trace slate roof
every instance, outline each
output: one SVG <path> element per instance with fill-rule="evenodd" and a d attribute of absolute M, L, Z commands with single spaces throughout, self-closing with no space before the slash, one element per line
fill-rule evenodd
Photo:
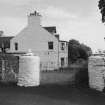
<path fill-rule="evenodd" d="M 42 27 L 45 29 L 49 32 L 52 33 L 56 33 L 56 27 L 54 26 L 50 26 L 52 27 Z"/>

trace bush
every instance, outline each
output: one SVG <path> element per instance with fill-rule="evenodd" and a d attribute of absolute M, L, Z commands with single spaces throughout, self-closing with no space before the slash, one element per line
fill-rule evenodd
<path fill-rule="evenodd" d="M 88 74 L 88 69 L 82 69 L 78 70 L 78 71 L 75 76 L 75 85 L 81 87 L 88 87 L 88 81 L 89 83 Z"/>

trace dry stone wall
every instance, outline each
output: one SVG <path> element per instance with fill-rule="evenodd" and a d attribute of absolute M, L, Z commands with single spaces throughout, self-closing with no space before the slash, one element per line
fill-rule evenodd
<path fill-rule="evenodd" d="M 38 56 L 31 56 L 23 55 L 25 56 L 20 56 L 19 61 L 19 69 L 18 80 L 18 84 L 16 85 L 28 87 L 29 86 L 38 86 L 40 83 L 40 60 Z"/>
<path fill-rule="evenodd" d="M 88 69 L 89 77 L 89 83 L 90 87 L 100 91 L 104 91 L 103 90 L 105 86 L 105 57 L 103 56 L 93 56 L 89 57 Z"/>

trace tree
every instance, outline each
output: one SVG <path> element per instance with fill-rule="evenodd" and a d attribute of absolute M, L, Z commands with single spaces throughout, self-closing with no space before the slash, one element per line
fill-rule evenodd
<path fill-rule="evenodd" d="M 92 49 L 88 46 L 82 43 L 81 46 L 81 50 L 82 48 L 85 52 L 87 56 L 87 57 L 92 55 Z"/>
<path fill-rule="evenodd" d="M 105 20 L 105 0 L 99 0 L 98 5 L 99 8 L 102 16 L 102 21 L 104 24 Z"/>
<path fill-rule="evenodd" d="M 88 55 L 89 57 L 92 53 L 92 52 L 91 48 L 84 44 L 78 43 L 80 42 L 74 39 L 70 39 L 72 40 L 69 40 L 68 49 L 68 61 L 69 63 L 73 63 L 80 59 L 88 60 L 86 59 L 88 59 Z"/>
<path fill-rule="evenodd" d="M 80 45 L 79 41 L 75 40 L 76 39 L 71 39 L 70 41 L 69 39 L 68 52 L 68 58 L 69 62 L 74 63 L 79 57 L 80 56 L 78 50 L 78 46 Z"/>

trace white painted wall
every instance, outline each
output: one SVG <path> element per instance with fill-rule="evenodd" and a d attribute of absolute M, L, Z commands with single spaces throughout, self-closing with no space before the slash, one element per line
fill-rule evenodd
<path fill-rule="evenodd" d="M 59 44 L 59 65 L 61 68 L 61 58 L 64 58 L 64 66 L 62 67 L 67 67 L 68 65 L 68 46 L 67 42 L 64 42 L 60 41 Z M 60 43 L 64 43 L 64 50 L 61 49 L 61 45 L 63 45 Z"/>
<path fill-rule="evenodd" d="M 10 50 L 11 52 L 28 52 L 29 49 L 31 49 L 34 54 L 40 57 L 41 61 L 41 70 L 50 70 L 59 69 L 57 68 L 61 67 L 61 59 L 63 56 L 65 60 L 65 64 L 64 67 L 67 67 L 68 65 L 68 49 L 67 42 L 63 42 L 65 43 L 65 49 L 63 52 L 61 49 L 61 42 L 63 41 L 58 41 L 58 40 L 54 35 L 50 33 L 46 30 L 40 25 L 40 15 L 36 15 L 38 14 L 34 15 L 29 15 L 28 18 L 28 25 L 17 35 L 11 40 L 11 45 L 9 46 L 11 46 Z M 49 50 L 48 47 L 48 43 L 49 41 L 53 41 L 54 45 L 54 49 L 53 50 Z M 16 51 L 15 48 L 15 43 L 18 43 L 18 50 Z"/>
<path fill-rule="evenodd" d="M 34 54 L 39 56 L 41 60 L 41 69 L 44 70 L 49 70 L 58 69 L 58 41 L 56 37 L 51 34 L 43 28 L 41 26 L 39 20 L 40 20 L 40 16 L 31 16 L 33 17 L 28 16 L 28 25 L 15 37 L 11 40 L 11 46 L 10 51 L 12 52 L 27 52 L 29 48 L 30 49 L 31 49 Z M 54 45 L 54 49 L 52 51 L 48 49 L 48 43 L 49 41 L 53 41 Z M 13 44 L 17 42 L 18 44 L 18 49 L 19 47 L 18 51 L 15 50 L 15 45 Z"/>

